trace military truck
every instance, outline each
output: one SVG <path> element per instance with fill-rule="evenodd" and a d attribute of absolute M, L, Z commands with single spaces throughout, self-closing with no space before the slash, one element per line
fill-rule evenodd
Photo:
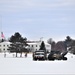
<path fill-rule="evenodd" d="M 64 56 L 69 52 L 67 51 L 62 52 L 58 51 L 51 51 L 48 56 L 48 60 L 67 60 L 67 57 Z"/>
<path fill-rule="evenodd" d="M 45 60 L 46 58 L 44 50 L 40 50 L 33 52 L 33 59 L 34 61 L 39 60 Z"/>

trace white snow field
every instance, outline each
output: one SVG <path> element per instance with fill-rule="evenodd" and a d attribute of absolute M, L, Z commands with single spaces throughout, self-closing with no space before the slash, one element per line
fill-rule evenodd
<path fill-rule="evenodd" d="M 20 58 L 18 53 L 18 58 L 12 56 L 14 55 L 11 53 L 9 54 L 8 52 L 6 58 L 4 58 L 4 53 L 0 53 L 0 74 L 75 74 L 75 55 L 73 55 L 69 53 L 66 55 L 68 59 L 67 61 L 60 60 L 59 62 L 59 60 L 51 61 L 46 60 L 48 61 L 33 61 L 32 58 L 32 54 L 28 54 L 28 56 L 29 57 L 25 58 L 23 53 L 23 57 L 21 58 Z"/>

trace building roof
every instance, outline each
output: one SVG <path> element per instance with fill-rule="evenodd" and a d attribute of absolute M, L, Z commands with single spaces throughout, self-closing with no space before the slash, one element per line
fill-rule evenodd
<path fill-rule="evenodd" d="M 41 44 L 41 41 L 37 42 L 35 42 L 29 43 L 27 44 L 36 44 L 34 45 L 38 44 Z M 43 42 L 46 44 L 44 45 L 51 45 L 47 43 L 47 42 Z"/>
<path fill-rule="evenodd" d="M 11 44 L 11 42 L 5 41 L 3 42 L 0 43 L 1 44 Z"/>

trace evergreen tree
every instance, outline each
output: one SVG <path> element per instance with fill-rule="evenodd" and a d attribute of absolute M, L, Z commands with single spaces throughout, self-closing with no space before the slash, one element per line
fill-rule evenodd
<path fill-rule="evenodd" d="M 21 33 L 16 32 L 18 33 L 16 33 L 10 37 L 9 42 L 13 43 L 11 45 L 10 43 L 9 51 L 12 52 L 16 52 L 16 56 L 17 58 L 17 53 L 21 53 L 21 58 L 22 56 L 22 52 L 28 52 L 28 49 L 26 49 L 26 46 L 28 46 L 27 42 L 27 38 L 23 38 L 20 34 Z"/>
<path fill-rule="evenodd" d="M 46 58 L 46 53 L 47 55 L 45 44 L 43 40 L 42 42 L 39 50 L 43 50 L 45 54 L 45 60 Z"/>
<path fill-rule="evenodd" d="M 46 50 L 44 41 L 42 41 L 41 45 L 39 50 Z"/>

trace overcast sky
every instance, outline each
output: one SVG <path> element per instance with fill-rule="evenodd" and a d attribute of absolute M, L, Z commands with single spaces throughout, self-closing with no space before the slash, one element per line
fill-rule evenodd
<path fill-rule="evenodd" d="M 44 37 L 45 39 L 52 38 L 55 40 L 59 40 L 66 39 L 64 38 L 68 35 L 74 38 L 75 38 L 75 0 L 0 0 L 0 32 L 2 28 L 2 32 L 3 31 L 6 38 L 10 37 L 12 35 L 16 32 L 20 32 L 23 36 L 28 38 L 29 39 L 38 39 L 38 41 L 40 37 Z"/>

